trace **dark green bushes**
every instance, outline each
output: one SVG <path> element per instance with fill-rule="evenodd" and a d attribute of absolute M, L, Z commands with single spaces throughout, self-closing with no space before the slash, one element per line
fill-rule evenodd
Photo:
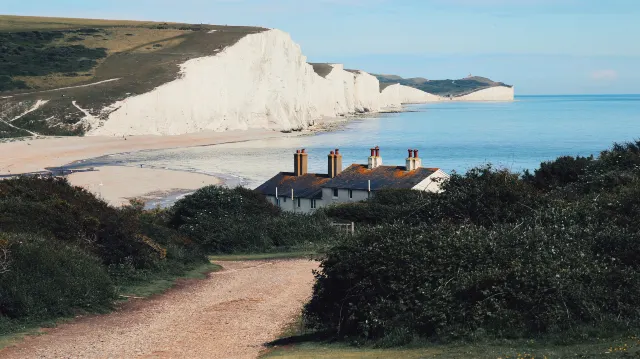
<path fill-rule="evenodd" d="M 601 328 L 615 327 L 619 330 L 634 328 L 640 317 L 637 301 L 640 292 L 640 143 L 615 145 L 597 158 L 565 157 L 543 164 L 534 173 L 516 174 L 487 167 L 473 169 L 463 176 L 454 174 L 444 186 L 445 192 L 438 194 L 385 192 L 366 203 L 330 208 L 327 214 L 343 219 L 360 220 L 362 230 L 354 237 L 331 249 L 322 263 L 312 299 L 305 308 L 306 321 L 314 328 L 333 331 L 340 337 L 363 338 L 403 344 L 417 337 L 443 340 L 465 337 L 528 337 L 552 333 L 562 335 L 588 326 L 596 336 Z M 401 197 L 406 206 L 394 200 Z"/>
<path fill-rule="evenodd" d="M 0 255 L 0 278 L 0 318 L 25 321 L 34 320 L 44 320 L 71 315 L 80 310 L 92 312 L 101 311 L 110 308 L 115 298 L 115 292 L 112 282 L 100 260 L 75 247 L 65 244 L 48 241 L 29 235 L 9 235 L 0 233 L 0 251 L 5 255 Z M 0 334 L 11 327 L 0 325 Z"/>
<path fill-rule="evenodd" d="M 119 288 L 134 285 L 155 279 L 176 276 L 207 262 L 201 247 L 167 225 L 168 214 L 165 210 L 144 211 L 141 202 L 121 208 L 111 207 L 85 190 L 71 186 L 65 179 L 53 178 L 22 177 L 0 181 L 0 333 L 13 330 L 25 325 L 72 314 L 77 311 L 98 312 L 110 307 Z"/>
<path fill-rule="evenodd" d="M 328 220 L 320 215 L 312 216 L 284 213 L 270 203 L 260 193 L 240 187 L 233 189 L 216 186 L 210 186 L 201 189 L 177 202 L 171 210 L 170 225 L 184 235 L 192 239 L 212 253 L 259 252 L 275 250 L 285 250 L 311 243 L 325 243 L 334 239 L 335 232 L 330 226 Z"/>

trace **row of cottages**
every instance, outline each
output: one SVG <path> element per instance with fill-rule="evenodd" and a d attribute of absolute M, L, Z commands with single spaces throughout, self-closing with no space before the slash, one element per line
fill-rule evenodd
<path fill-rule="evenodd" d="M 304 150 L 297 150 L 294 156 L 294 172 L 281 172 L 255 189 L 265 195 L 270 202 L 284 210 L 302 213 L 310 213 L 319 208 L 339 203 L 363 201 L 373 196 L 375 192 L 384 189 L 410 189 L 433 192 L 439 192 L 441 180 L 450 176 L 438 168 L 424 168 L 418 155 L 418 150 L 408 150 L 409 155 L 404 166 L 383 166 L 380 151 L 380 147 L 372 148 L 367 164 L 354 164 L 342 170 L 342 155 L 338 149 L 328 154 L 327 174 L 308 173 L 308 153 Z"/>

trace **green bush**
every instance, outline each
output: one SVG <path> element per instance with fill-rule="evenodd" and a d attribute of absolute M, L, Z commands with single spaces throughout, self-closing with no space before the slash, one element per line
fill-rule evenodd
<path fill-rule="evenodd" d="M 115 298 L 115 291 L 110 278 L 98 259 L 73 246 L 43 239 L 29 235 L 9 235 L 0 233 L 0 252 L 6 255 L 0 254 L 0 318 L 25 321 L 32 320 L 45 320 L 73 314 L 79 310 L 94 312 L 110 308 Z M 4 329 L 0 324 L 0 332 Z"/>
<path fill-rule="evenodd" d="M 640 309 L 636 304 L 640 289 L 640 274 L 637 270 L 639 234 L 626 232 L 616 227 L 590 227 L 564 219 L 560 214 L 554 221 L 564 227 L 539 226 L 534 223 L 501 225 L 485 228 L 474 225 L 445 225 L 419 228 L 403 225 L 389 225 L 363 231 L 358 236 L 331 250 L 323 261 L 311 301 L 305 307 L 306 320 L 317 328 L 333 330 L 340 336 L 381 339 L 401 329 L 416 336 L 443 340 L 473 335 L 479 332 L 502 337 L 517 337 L 564 331 L 577 326 L 615 323 L 621 330 L 640 319 Z"/>
<path fill-rule="evenodd" d="M 185 236 L 190 238 L 212 253 L 262 252 L 276 250 L 287 250 L 308 243 L 325 243 L 333 239 L 336 233 L 329 224 L 329 220 L 321 215 L 313 216 L 287 213 L 283 213 L 269 202 L 258 192 L 240 187 L 233 189 L 217 186 L 210 186 L 201 189 L 177 202 L 171 210 L 169 224 Z"/>
<path fill-rule="evenodd" d="M 339 206 L 326 212 L 333 217 L 361 220 L 359 235 L 331 249 L 321 264 L 312 298 L 305 308 L 306 320 L 313 328 L 334 331 L 338 336 L 364 338 L 399 344 L 417 337 L 443 340 L 484 335 L 505 338 L 558 333 L 562 336 L 579 328 L 590 327 L 597 337 L 599 329 L 614 327 L 623 330 L 633 328 L 640 319 L 640 310 L 636 305 L 640 287 L 640 142 L 615 145 L 597 157 L 562 157 L 542 164 L 538 170 L 522 175 L 486 167 L 474 168 L 464 175 L 455 174 L 443 185 L 444 193 L 415 195 L 387 192 L 366 203 Z"/>
<path fill-rule="evenodd" d="M 126 209 L 115 209 L 82 188 L 70 186 L 66 179 L 49 177 L 42 178 L 30 177 L 24 177 L 0 181 L 0 228 L 6 232 L 21 233 L 31 233 L 78 246 L 99 257 L 107 265 L 130 261 L 137 268 L 149 267 L 156 257 L 153 250 L 142 241 L 138 216 Z"/>

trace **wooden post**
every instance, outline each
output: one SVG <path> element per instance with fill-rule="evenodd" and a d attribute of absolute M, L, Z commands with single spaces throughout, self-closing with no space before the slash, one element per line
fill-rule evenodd
<path fill-rule="evenodd" d="M 291 192 L 291 197 L 292 207 L 292 211 L 295 212 L 296 210 L 296 206 L 294 198 L 294 190 L 292 187 Z"/>
<path fill-rule="evenodd" d="M 355 231 L 355 226 L 354 222 L 351 222 L 351 234 L 353 235 Z"/>

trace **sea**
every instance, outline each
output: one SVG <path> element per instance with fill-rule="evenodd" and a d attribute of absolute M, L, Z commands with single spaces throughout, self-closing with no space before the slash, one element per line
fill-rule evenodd
<path fill-rule="evenodd" d="M 332 150 L 339 149 L 345 166 L 354 163 L 366 163 L 371 147 L 379 147 L 385 165 L 404 165 L 408 149 L 418 149 L 424 166 L 462 173 L 473 167 L 489 164 L 497 168 L 506 168 L 512 171 L 535 170 L 542 163 L 566 155 L 596 156 L 614 143 L 640 139 L 640 95 L 565 95 L 561 96 L 517 96 L 514 102 L 448 102 L 406 106 L 404 112 L 376 115 L 352 120 L 332 131 L 308 135 L 198 147 L 146 151 L 117 154 L 84 161 L 83 166 L 119 165 L 147 167 L 199 172 L 222 177 L 229 186 L 241 185 L 255 187 L 280 171 L 292 171 L 294 150 L 304 148 L 309 154 L 309 172 L 326 173 L 327 154 Z"/>

